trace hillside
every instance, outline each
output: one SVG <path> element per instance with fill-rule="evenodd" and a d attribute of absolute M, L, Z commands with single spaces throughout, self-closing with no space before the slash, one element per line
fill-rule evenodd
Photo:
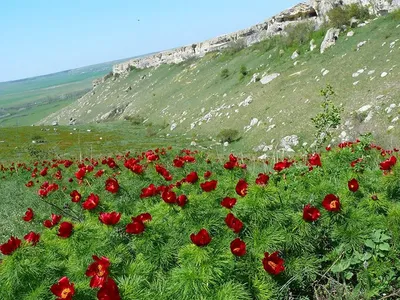
<path fill-rule="evenodd" d="M 257 150 L 261 153 L 270 149 L 296 148 L 281 142 L 284 137 L 297 136 L 286 140 L 298 140 L 298 146 L 313 142 L 314 129 L 310 119 L 321 111 L 319 91 L 329 83 L 337 94 L 333 99 L 334 103 L 343 107 L 342 124 L 337 130 L 336 141 L 350 139 L 367 132 L 373 132 L 376 141 L 389 147 L 399 143 L 400 131 L 398 125 L 400 104 L 398 79 L 400 55 L 400 21 L 395 13 L 366 22 L 362 27 L 351 29 L 353 36 L 348 31 L 342 32 L 335 46 L 320 54 L 319 48 L 327 28 L 312 33 L 302 45 L 286 45 L 281 38 L 271 38 L 243 49 L 230 48 L 209 53 L 201 58 L 193 58 L 179 64 L 163 65 L 154 68 L 142 69 L 133 68 L 129 73 L 117 74 L 74 103 L 42 120 L 41 124 L 48 124 L 56 120 L 67 125 L 71 117 L 79 123 L 98 122 L 128 119 L 135 119 L 147 124 L 165 125 L 159 135 L 187 135 L 195 140 L 197 136 L 209 137 L 217 142 L 217 136 L 223 128 L 235 129 L 240 132 L 241 139 L 229 147 L 244 151 Z M 308 41 L 312 37 L 318 48 L 311 51 Z M 275 79 L 267 83 L 269 76 L 280 74 Z M 291 58 L 296 49 L 299 55 L 296 59 Z"/>

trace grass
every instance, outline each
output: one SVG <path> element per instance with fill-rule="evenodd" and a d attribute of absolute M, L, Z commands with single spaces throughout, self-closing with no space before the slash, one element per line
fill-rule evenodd
<path fill-rule="evenodd" d="M 95 255 L 109 258 L 108 276 L 116 281 L 122 299 L 278 299 L 377 299 L 390 294 L 394 300 L 400 295 L 399 277 L 400 209 L 399 162 L 385 172 L 380 169 L 380 163 L 392 156 L 399 158 L 397 153 L 389 150 L 383 154 L 376 146 L 368 147 L 370 141 L 362 137 L 361 142 L 342 148 L 335 147 L 320 154 L 320 166 L 315 156 L 293 157 L 295 163 L 282 169 L 278 168 L 283 162 L 265 164 L 264 161 L 251 161 L 245 158 L 226 155 L 219 160 L 209 157 L 210 153 L 159 149 L 160 160 L 152 161 L 150 152 L 145 155 L 134 152 L 135 148 L 126 147 L 132 154 L 113 155 L 104 153 L 109 159 L 105 161 L 86 155 L 65 168 L 65 160 L 46 155 L 43 161 L 4 165 L 1 169 L 0 188 L 2 192 L 0 218 L 0 244 L 7 242 L 11 235 L 22 239 L 30 230 L 41 234 L 36 247 L 25 241 L 8 255 L 0 255 L 0 298 L 6 300 L 17 299 L 49 299 L 53 297 L 50 288 L 66 275 L 75 285 L 75 299 L 94 299 L 99 288 L 90 288 L 90 278 L 85 274 Z M 188 202 L 180 207 L 175 203 L 167 203 L 166 195 L 162 194 L 146 197 L 140 196 L 151 183 L 177 195 L 187 195 Z M 73 231 L 63 238 L 58 236 L 60 224 L 49 229 L 41 225 L 53 213 L 62 214 L 61 222 L 73 223 Z M 143 213 L 149 213 L 153 219 L 144 223 L 144 231 L 139 234 L 128 234 L 126 229 L 132 218 Z M 261 263 L 266 253 L 276 252 L 285 268 L 275 274 Z M 112 227 L 99 222 L 99 212 L 122 212 L 120 222 Z M 189 237 L 202 228 L 206 229 L 211 237 L 209 244 L 199 247 Z M 229 244 L 237 238 L 246 243 L 246 253 L 242 256 L 234 256 Z M 91 192 L 100 196 L 100 203 L 92 210 L 82 210 L 82 206 Z M 329 193 L 338 196 L 340 203 L 333 206 L 338 211 L 328 211 L 321 202 Z M 59 189 L 39 198 L 37 192 L 45 181 L 58 184 Z M 313 222 L 305 220 L 303 210 L 307 203 L 319 210 L 320 214 Z M 200 180 L 191 184 L 189 179 L 179 185 L 168 187 L 170 183 L 179 182 L 195 170 Z M 226 197 L 233 197 L 238 200 L 232 209 L 223 208 L 219 202 Z M 129 158 L 132 164 L 144 166 L 144 173 L 136 174 L 124 166 Z M 242 229 L 224 220 L 230 212 L 243 223 Z M 109 178 L 117 179 L 119 188 L 114 186 L 112 193 L 105 189 L 105 181 Z M 201 187 L 203 182 L 217 180 L 216 190 L 207 191 Z M 82 196 L 81 203 L 72 203 L 69 194 L 76 189 Z M 21 220 L 28 207 L 33 209 L 33 219 L 27 223 Z M 173 178 L 170 182 L 164 172 L 156 171 L 155 165 L 162 165 Z M 80 182 L 76 172 L 83 167 L 88 170 Z M 349 181 L 353 178 L 357 179 L 359 189 L 349 188 Z M 270 176 L 259 184 L 255 184 L 259 173 Z M 241 179 L 248 183 L 247 189 L 236 189 Z M 174 160 L 187 161 L 182 167 L 174 167 Z M 205 179 L 202 174 L 211 170 L 211 178 Z M 363 159 L 352 168 L 350 163 L 359 158 Z M 94 176 L 100 169 L 105 171 L 101 177 Z M 24 185 L 31 179 L 33 186 L 29 188 Z M 232 168 L 224 167 L 226 162 L 231 162 Z M 47 174 L 38 175 L 47 166 Z M 56 180 L 56 172 L 63 177 Z M 238 167 L 245 162 L 246 168 Z"/>
<path fill-rule="evenodd" d="M 163 65 L 157 68 L 133 71 L 127 76 L 109 80 L 104 84 L 96 88 L 94 95 L 88 94 L 76 103 L 44 119 L 47 124 L 55 120 L 65 123 L 72 116 L 82 123 L 100 121 L 110 111 L 119 107 L 125 108 L 121 114 L 107 121 L 118 120 L 130 115 L 139 115 L 156 125 L 166 124 L 177 125 L 172 132 L 168 126 L 162 133 L 192 136 L 207 136 L 215 139 L 222 128 L 230 128 L 238 130 L 243 136 L 241 140 L 232 144 L 229 149 L 247 151 L 264 142 L 268 145 L 278 143 L 285 136 L 295 134 L 302 137 L 300 144 L 313 142 L 312 134 L 314 130 L 311 120 L 319 111 L 320 96 L 318 91 L 328 84 L 332 85 L 337 95 L 334 101 L 336 105 L 343 104 L 344 111 L 342 124 L 337 131 L 336 142 L 342 130 L 352 137 L 369 132 L 373 132 L 376 140 L 382 144 L 390 147 L 399 143 L 400 130 L 398 126 L 388 133 L 387 128 L 392 125 L 391 120 L 399 114 L 398 108 L 388 115 L 383 110 L 391 104 L 399 105 L 399 85 L 397 80 L 400 70 L 396 63 L 400 58 L 400 51 L 398 45 L 391 50 L 388 45 L 400 37 L 398 22 L 390 15 L 373 21 L 363 28 L 356 28 L 354 37 L 347 38 L 345 32 L 341 35 L 336 45 L 321 55 L 317 49 L 310 53 L 308 43 L 288 46 L 277 38 L 271 39 L 241 50 L 209 53 L 205 57 L 176 65 Z M 375 114 L 370 123 L 343 125 L 347 121 L 353 119 L 352 114 L 361 107 L 368 104 L 374 105 Z M 280 73 L 278 78 L 266 85 L 259 82 L 248 84 L 255 73 L 263 74 Z M 245 133 L 243 129 L 256 117 L 262 123 Z M 318 46 L 322 42 L 324 30 L 311 34 Z M 244 108 L 237 105 L 250 95 L 253 99 L 252 103 Z M 296 65 L 290 57 L 295 50 L 299 50 L 300 56 Z M 352 77 L 353 72 L 365 67 L 366 71 L 357 78 Z M 243 64 L 247 69 L 247 75 L 240 76 L 240 68 Z M 356 52 L 357 44 L 363 41 L 368 41 L 360 50 Z M 208 120 L 199 121 L 209 113 L 213 116 Z M 221 76 L 225 69 L 229 69 L 229 77 Z M 327 76 L 322 76 L 322 68 L 329 70 Z M 389 72 L 388 76 L 383 78 L 379 75 L 383 72 Z M 375 70 L 374 75 L 366 75 L 369 70 Z M 267 132 L 269 125 L 275 125 L 275 128 Z M 385 95 L 381 100 L 376 100 L 378 95 Z M 357 85 L 352 84 L 359 80 Z"/>

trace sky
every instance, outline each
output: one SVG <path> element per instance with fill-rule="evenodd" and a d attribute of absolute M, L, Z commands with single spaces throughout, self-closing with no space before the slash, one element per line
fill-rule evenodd
<path fill-rule="evenodd" d="M 0 0 L 0 82 L 21 79 L 131 57 L 191 44 L 248 27 L 260 22 L 302 1 L 299 0 L 254 0 L 250 1 L 236 0 L 200 0 L 196 1 L 184 0 L 171 0 L 167 1 L 153 0 Z"/>

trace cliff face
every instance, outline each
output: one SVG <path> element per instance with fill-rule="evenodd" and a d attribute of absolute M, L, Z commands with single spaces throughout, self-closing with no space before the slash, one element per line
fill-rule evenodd
<path fill-rule="evenodd" d="M 120 64 L 113 66 L 113 73 L 123 73 L 131 66 L 142 69 L 157 66 L 161 64 L 166 64 L 179 63 L 191 57 L 201 57 L 209 52 L 226 48 L 230 43 L 242 40 L 247 46 L 263 40 L 268 37 L 279 33 L 284 30 L 286 26 L 293 23 L 306 20 L 311 20 L 315 22 L 317 19 L 317 14 L 314 8 L 308 4 L 301 3 L 269 19 L 264 22 L 243 30 L 229 34 L 224 35 L 202 42 L 162 52 L 149 56 L 137 59 L 133 59 Z"/>
<path fill-rule="evenodd" d="M 368 6 L 372 14 L 382 15 L 400 7 L 400 0 L 309 0 L 308 3 L 301 3 L 263 22 L 246 29 L 233 33 L 220 36 L 203 42 L 185 46 L 144 57 L 127 61 L 113 66 L 113 74 L 120 74 L 125 72 L 132 66 L 141 69 L 158 66 L 162 64 L 174 64 L 179 63 L 193 57 L 201 57 L 209 52 L 226 48 L 231 43 L 240 40 L 248 46 L 261 41 L 271 36 L 282 33 L 287 25 L 307 20 L 319 25 L 326 20 L 327 12 L 336 6 L 356 3 L 360 5 Z"/>

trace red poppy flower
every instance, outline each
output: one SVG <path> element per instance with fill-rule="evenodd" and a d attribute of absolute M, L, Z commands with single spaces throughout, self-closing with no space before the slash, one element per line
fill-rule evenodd
<path fill-rule="evenodd" d="M 109 225 L 113 225 L 117 224 L 120 220 L 121 216 L 121 213 L 113 212 L 109 213 L 101 212 L 99 216 L 99 220 L 104 224 Z"/>
<path fill-rule="evenodd" d="M 58 224 L 61 219 L 62 216 L 60 215 L 56 215 L 52 213 L 51 216 L 51 220 L 45 220 L 43 223 L 44 226 L 48 228 L 51 228 Z"/>
<path fill-rule="evenodd" d="M 262 261 L 264 268 L 267 272 L 273 275 L 277 275 L 284 271 L 285 269 L 284 264 L 284 260 L 278 256 L 278 252 L 274 252 L 270 256 L 268 252 L 265 252 L 264 257 Z"/>
<path fill-rule="evenodd" d="M 178 158 L 177 158 L 173 160 L 173 165 L 178 168 L 182 168 L 183 167 L 185 162 L 182 160 Z"/>
<path fill-rule="evenodd" d="M 87 210 L 91 210 L 95 209 L 98 205 L 99 201 L 99 196 L 92 193 L 88 196 L 88 197 L 86 201 L 82 203 L 83 208 Z"/>
<path fill-rule="evenodd" d="M 181 195 L 177 197 L 176 202 L 178 206 L 182 207 L 186 205 L 187 201 L 187 196 L 185 195 Z"/>
<path fill-rule="evenodd" d="M 32 181 L 30 181 L 24 185 L 27 187 L 32 187 L 34 184 L 34 182 Z"/>
<path fill-rule="evenodd" d="M 243 179 L 240 179 L 236 186 L 235 191 L 236 189 L 236 193 L 242 197 L 246 196 L 247 194 L 248 183 Z"/>
<path fill-rule="evenodd" d="M 221 206 L 222 206 L 228 209 L 232 209 L 233 207 L 237 202 L 236 198 L 232 198 L 226 197 L 221 201 Z"/>
<path fill-rule="evenodd" d="M 321 167 L 322 166 L 321 162 L 320 155 L 316 153 L 315 153 L 309 157 L 308 161 L 311 166 L 317 166 Z"/>
<path fill-rule="evenodd" d="M 67 238 L 71 236 L 73 227 L 73 224 L 69 222 L 62 222 L 60 225 L 57 235 L 62 238 Z"/>
<path fill-rule="evenodd" d="M 94 255 L 92 257 L 95 262 L 89 265 L 86 271 L 86 276 L 91 277 L 90 286 L 92 288 L 102 287 L 106 280 L 109 274 L 109 270 L 108 269 L 110 265 L 110 262 L 108 258 L 103 256 L 104 257 L 99 258 L 98 256 Z"/>
<path fill-rule="evenodd" d="M 122 299 L 120 297 L 118 288 L 114 280 L 110 277 L 109 277 L 100 289 L 97 294 L 97 299 L 100 300 L 118 300 Z"/>
<path fill-rule="evenodd" d="M 74 202 L 79 202 L 81 199 L 81 195 L 77 190 L 73 190 L 70 194 L 71 198 L 71 201 Z"/>
<path fill-rule="evenodd" d="M 210 177 L 211 177 L 212 173 L 211 171 L 206 171 L 204 174 L 204 178 L 207 179 Z"/>
<path fill-rule="evenodd" d="M 269 176 L 267 174 L 261 173 L 259 173 L 257 178 L 255 182 L 257 185 L 264 186 L 268 183 L 269 179 Z"/>
<path fill-rule="evenodd" d="M 216 189 L 217 185 L 218 182 L 215 180 L 210 180 L 212 181 L 208 181 L 200 184 L 201 187 L 203 191 L 208 192 L 212 191 Z"/>
<path fill-rule="evenodd" d="M 119 189 L 119 184 L 116 178 L 110 178 L 106 180 L 105 185 L 105 189 L 111 193 L 117 193 Z"/>
<path fill-rule="evenodd" d="M 11 236 L 9 240 L 5 243 L 0 245 L 0 252 L 4 255 L 11 255 L 16 249 L 20 247 L 21 241 L 21 240 L 12 236 Z"/>
<path fill-rule="evenodd" d="M 102 169 L 98 170 L 95 174 L 94 177 L 98 178 L 102 176 L 104 174 L 104 170 Z"/>
<path fill-rule="evenodd" d="M 143 222 L 139 221 L 133 221 L 133 222 L 126 225 L 126 233 L 133 234 L 138 234 L 142 233 L 145 229 Z"/>
<path fill-rule="evenodd" d="M 308 204 L 304 207 L 303 212 L 303 218 L 305 221 L 312 222 L 316 221 L 320 216 L 321 215 L 319 210 L 315 207 L 313 207 L 309 204 Z"/>
<path fill-rule="evenodd" d="M 193 243 L 198 246 L 205 246 L 207 245 L 211 242 L 211 238 L 207 230 L 206 229 L 202 229 L 196 234 L 191 233 L 190 238 Z"/>
<path fill-rule="evenodd" d="M 184 180 L 185 182 L 193 184 L 197 182 L 199 178 L 198 179 L 198 174 L 196 172 L 192 172 L 188 174 Z"/>
<path fill-rule="evenodd" d="M 165 202 L 171 204 L 176 202 L 176 193 L 172 191 L 164 191 L 161 196 L 164 201 Z"/>
<path fill-rule="evenodd" d="M 350 191 L 355 192 L 359 189 L 359 184 L 357 180 L 353 178 L 353 179 L 348 182 L 348 187 Z"/>
<path fill-rule="evenodd" d="M 235 233 L 239 233 L 243 226 L 243 223 L 231 213 L 230 213 L 226 216 L 225 221 L 226 225 L 234 231 Z"/>
<path fill-rule="evenodd" d="M 33 210 L 30 208 L 28 208 L 23 218 L 24 221 L 28 222 L 32 220 L 34 215 Z"/>
<path fill-rule="evenodd" d="M 74 283 L 70 283 L 69 279 L 66 277 L 62 277 L 58 282 L 57 284 L 52 285 L 50 289 L 53 294 L 58 297 L 57 300 L 72 300 L 72 296 L 75 294 Z"/>
<path fill-rule="evenodd" d="M 322 203 L 322 204 L 326 210 L 331 211 L 339 211 L 340 209 L 340 202 L 338 197 L 332 194 L 328 194 L 324 199 Z"/>
<path fill-rule="evenodd" d="M 231 242 L 230 245 L 231 252 L 236 256 L 242 256 L 246 254 L 246 245 L 244 241 L 240 240 L 240 238 L 237 238 Z"/>
<path fill-rule="evenodd" d="M 35 233 L 32 231 L 29 232 L 29 233 L 24 236 L 24 239 L 28 242 L 32 243 L 34 247 L 37 244 L 40 238 L 40 234 L 39 233 Z"/>

